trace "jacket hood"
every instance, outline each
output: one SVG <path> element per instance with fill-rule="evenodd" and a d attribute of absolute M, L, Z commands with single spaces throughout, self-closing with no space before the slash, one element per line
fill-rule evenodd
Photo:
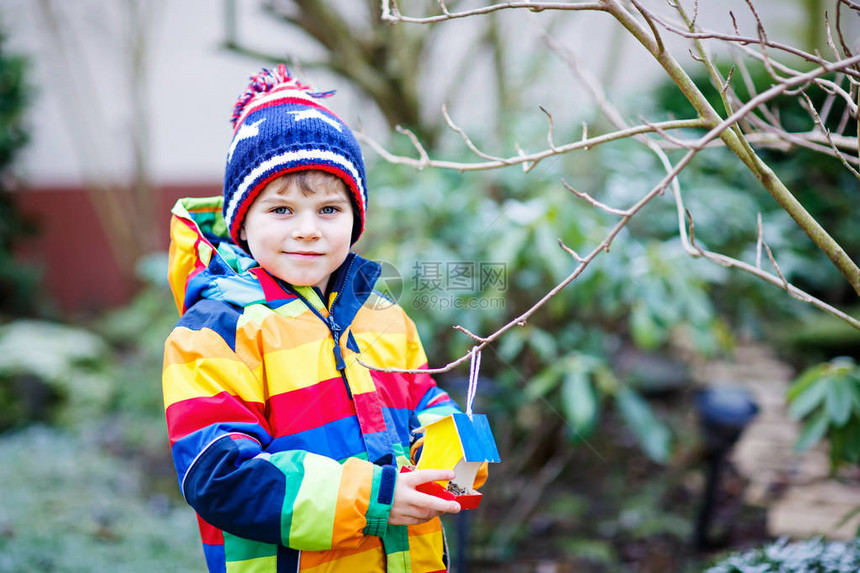
<path fill-rule="evenodd" d="M 179 199 L 172 210 L 168 271 L 168 279 L 178 311 L 182 314 L 196 302 L 203 298 L 222 300 L 242 307 L 266 300 L 259 281 L 251 269 L 257 266 L 256 262 L 230 239 L 222 214 L 223 197 L 219 197 Z"/>
<path fill-rule="evenodd" d="M 172 210 L 168 271 L 168 280 L 180 315 L 201 299 L 222 301 L 239 307 L 260 304 L 276 307 L 296 299 L 296 293 L 318 306 L 324 306 L 312 287 L 297 286 L 291 291 L 285 289 L 285 284 L 270 275 L 245 251 L 233 243 L 222 214 L 223 196 L 201 198 L 186 198 L 178 200 Z M 381 271 L 378 264 L 349 253 L 346 260 L 334 277 L 335 292 L 346 291 L 337 297 L 339 308 L 347 314 L 342 317 L 349 321 L 371 294 Z M 350 288 L 343 288 L 348 279 Z"/>

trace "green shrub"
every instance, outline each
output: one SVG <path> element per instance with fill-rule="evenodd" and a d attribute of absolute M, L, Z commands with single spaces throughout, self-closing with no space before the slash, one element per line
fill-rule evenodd
<path fill-rule="evenodd" d="M 34 266 L 22 263 L 13 257 L 13 248 L 34 231 L 33 224 L 24 219 L 13 202 L 11 193 L 17 182 L 12 172 L 15 159 L 29 138 L 24 125 L 24 116 L 28 103 L 29 92 L 26 81 L 27 61 L 23 57 L 9 54 L 5 48 L 5 36 L 0 25 L 0 312 L 17 316 L 26 315 L 35 312 L 35 294 L 40 274 Z"/>
<path fill-rule="evenodd" d="M 786 539 L 781 539 L 765 547 L 730 556 L 709 569 L 704 573 L 853 573 L 860 570 L 860 538 L 846 542 L 828 541 L 816 538 L 808 540 L 792 542 Z"/>
<path fill-rule="evenodd" d="M 455 173 L 439 170 L 415 171 L 379 163 L 370 168 L 376 216 L 371 216 L 361 247 L 368 256 L 389 262 L 401 272 L 405 288 L 400 301 L 419 325 L 432 364 L 442 364 L 466 351 L 472 341 L 449 327 L 455 323 L 484 336 L 519 315 L 577 268 L 577 261 L 558 246 L 559 241 L 585 255 L 604 238 L 619 219 L 586 203 L 568 192 L 559 181 L 574 171 L 586 190 L 612 206 L 627 207 L 660 178 L 659 166 L 649 153 L 632 144 L 620 144 L 617 149 L 597 148 L 587 156 L 572 156 L 541 164 L 527 175 L 517 168 L 485 173 Z M 714 355 L 727 347 L 727 331 L 709 296 L 710 289 L 726 279 L 725 269 L 687 257 L 673 235 L 655 233 L 653 228 L 631 226 L 616 237 L 610 253 L 602 253 L 580 277 L 533 315 L 526 326 L 508 331 L 492 349 L 492 358 L 484 362 L 484 373 L 496 385 L 478 387 L 488 410 L 515 422 L 515 432 L 532 430 L 519 424 L 522 408 L 535 406 L 563 413 L 567 436 L 576 443 L 598 429 L 603 408 L 617 408 L 637 442 L 651 458 L 662 463 L 669 459 L 671 439 L 666 425 L 652 412 L 635 378 L 613 369 L 616 354 L 631 345 L 652 352 L 664 351 L 673 337 L 683 337 L 701 354 Z M 478 276 L 471 288 L 446 288 L 450 266 L 467 262 Z M 499 264 L 505 269 L 504 285 L 480 283 L 481 264 Z M 672 204 L 664 200 L 652 207 L 658 214 L 675 212 Z M 427 288 L 431 277 L 440 283 Z"/>
<path fill-rule="evenodd" d="M 142 473 L 142 460 L 121 458 L 108 453 L 112 437 L 108 428 L 93 426 L 90 431 L 76 433 L 37 425 L 5 436 L 0 441 L 0 481 L 3 485 L 6 503 L 0 504 L 0 573 L 47 571 L 58 573 L 159 572 L 205 571 L 205 566 L 193 511 L 185 504 L 151 489 L 152 475 Z"/>
<path fill-rule="evenodd" d="M 807 368 L 788 388 L 789 415 L 794 419 L 803 421 L 803 429 L 795 447 L 801 451 L 808 449 L 824 439 L 829 439 L 831 471 L 836 471 L 842 464 L 860 464 L 860 367 L 852 358 L 842 357 Z"/>
<path fill-rule="evenodd" d="M 85 329 L 44 321 L 20 319 L 0 327 L 0 431 L 35 421 L 47 421 L 68 425 L 97 416 L 106 414 L 114 385 L 110 368 L 111 362 L 108 346 L 99 336 Z"/>

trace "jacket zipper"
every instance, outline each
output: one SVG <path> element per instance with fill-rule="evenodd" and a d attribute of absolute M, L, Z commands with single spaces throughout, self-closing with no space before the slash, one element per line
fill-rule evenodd
<path fill-rule="evenodd" d="M 305 303 L 308 308 L 326 324 L 334 341 L 333 355 L 336 367 L 341 376 L 350 401 L 354 399 L 346 375 L 346 365 L 340 345 L 340 338 L 344 329 L 334 321 L 333 310 L 338 299 L 341 291 L 338 291 L 329 308 L 329 313 L 327 317 L 322 315 L 309 301 L 294 289 L 289 289 Z M 348 277 L 354 264 L 355 256 L 350 261 L 349 265 L 344 276 Z"/>

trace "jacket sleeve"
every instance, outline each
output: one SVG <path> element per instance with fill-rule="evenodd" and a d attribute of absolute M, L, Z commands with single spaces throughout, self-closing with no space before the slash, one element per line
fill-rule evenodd
<path fill-rule="evenodd" d="M 414 415 L 413 430 L 450 414 L 460 412 L 459 407 L 444 390 L 438 387 L 434 379 L 427 373 L 422 372 L 413 375 L 409 385 L 410 404 Z M 406 316 L 406 364 L 403 368 L 412 369 L 427 369 L 427 358 L 414 323 Z"/>
<path fill-rule="evenodd" d="M 266 393 L 262 383 L 260 361 L 254 364 L 253 352 L 225 334 L 224 316 L 211 321 L 212 309 L 198 309 L 194 306 L 169 336 L 165 345 L 163 384 L 168 433 L 183 496 L 205 522 L 240 537 L 308 551 L 358 547 L 366 535 L 385 535 L 397 473 L 393 466 L 384 467 L 351 457 L 344 463 L 302 450 L 267 452 L 273 438 L 264 414 Z M 195 325 L 195 316 L 204 317 Z"/>

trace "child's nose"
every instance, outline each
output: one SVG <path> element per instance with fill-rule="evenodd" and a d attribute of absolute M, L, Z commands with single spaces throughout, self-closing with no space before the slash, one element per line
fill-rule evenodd
<path fill-rule="evenodd" d="M 317 219 L 312 213 L 302 213 L 296 220 L 296 225 L 293 232 L 293 237 L 297 239 L 310 239 L 319 238 L 321 234 Z"/>

